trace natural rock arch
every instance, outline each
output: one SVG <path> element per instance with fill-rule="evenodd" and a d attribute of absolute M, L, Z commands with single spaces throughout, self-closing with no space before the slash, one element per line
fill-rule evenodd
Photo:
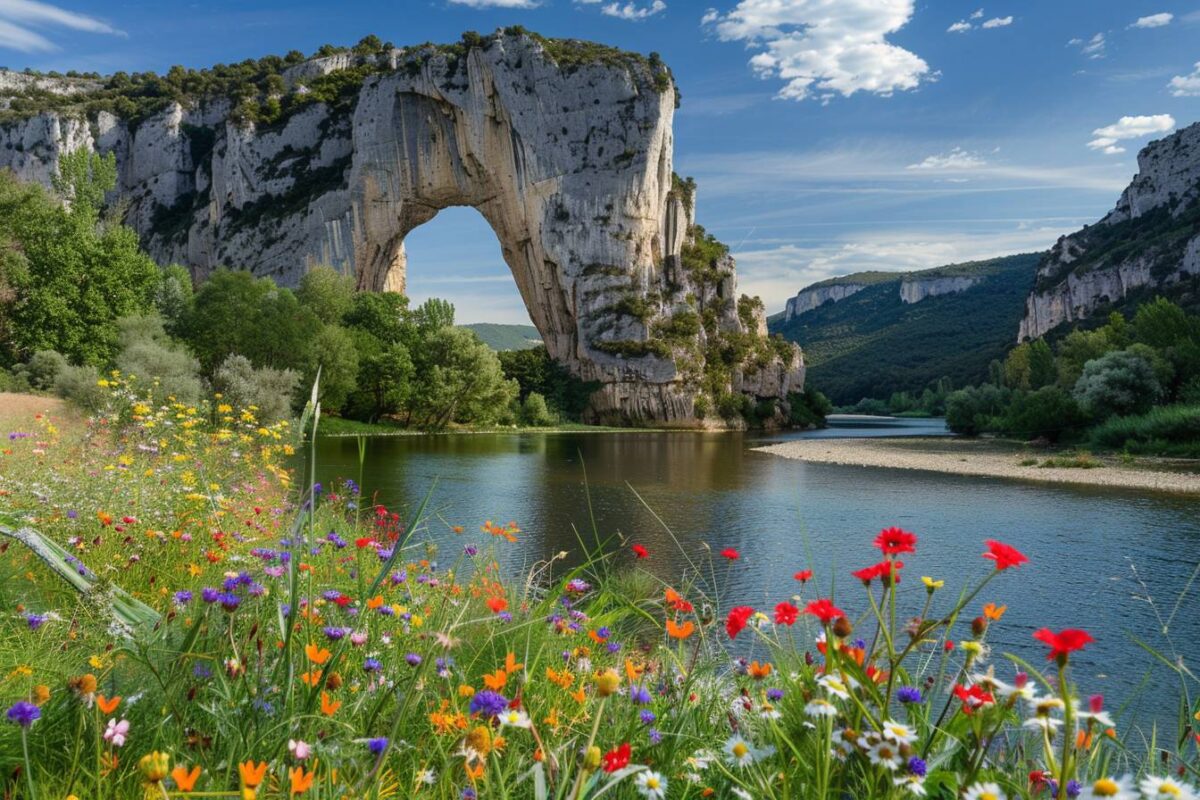
<path fill-rule="evenodd" d="M 360 75 L 351 95 L 307 105 L 268 126 L 245 123 L 228 100 L 209 97 L 179 104 L 135 125 L 104 112 L 83 123 L 51 112 L 0 133 L 0 164 L 5 136 L 41 139 L 52 153 L 78 145 L 117 153 L 123 193 L 131 199 L 128 217 L 159 261 L 187 263 L 199 279 L 220 266 L 242 267 L 291 285 L 313 264 L 331 264 L 355 276 L 360 289 L 404 290 L 404 237 L 444 208 L 460 204 L 476 208 L 493 229 L 527 308 L 550 353 L 582 378 L 601 382 L 591 404 L 595 418 L 615 421 L 694 424 L 703 409 L 730 393 L 757 399 L 783 399 L 803 386 L 803 364 L 797 348 L 766 344 L 761 304 L 738 301 L 733 260 L 717 246 L 694 247 L 694 187 L 674 178 L 672 120 L 677 96 L 671 75 L 662 62 L 588 43 L 548 40 L 516 30 L 447 47 L 422 47 L 312 59 L 283 72 L 285 90 L 300 98 L 325 75 Z M 53 157 L 18 167 L 48 180 Z"/>

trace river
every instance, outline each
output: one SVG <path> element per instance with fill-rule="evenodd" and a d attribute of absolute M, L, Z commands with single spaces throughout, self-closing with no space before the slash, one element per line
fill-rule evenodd
<path fill-rule="evenodd" d="M 433 487 L 431 536 L 442 544 L 442 559 L 455 558 L 468 539 L 479 544 L 481 523 L 516 521 L 522 530 L 517 544 L 503 544 L 497 553 L 504 568 L 517 573 L 561 551 L 580 553 L 579 535 L 594 540 L 588 501 L 601 537 L 617 534 L 646 547 L 652 555 L 638 564 L 667 581 L 676 581 L 691 556 L 734 546 L 743 556 L 735 564 L 717 566 L 724 603 L 745 603 L 768 609 L 799 590 L 792 573 L 811 567 L 823 593 L 835 579 L 838 604 L 857 613 L 867 607 L 864 593 L 848 573 L 879 559 L 870 542 L 881 527 L 896 525 L 919 534 L 918 552 L 906 559 L 904 586 L 914 607 L 921 602 L 920 575 L 946 579 L 946 603 L 967 578 L 978 580 L 991 564 L 981 558 L 984 538 L 997 538 L 1020 548 L 1032 561 L 994 581 L 979 599 L 1008 605 L 1007 615 L 989 634 L 999 675 L 1012 676 L 1002 651 L 1040 660 L 1044 649 L 1030 636 L 1038 628 L 1084 627 L 1098 641 L 1078 656 L 1076 673 L 1084 695 L 1098 692 L 1128 704 L 1131 717 L 1167 719 L 1173 713 L 1174 677 L 1133 641 L 1134 636 L 1166 652 L 1175 651 L 1194 665 L 1200 653 L 1200 585 L 1176 604 L 1196 568 L 1200 545 L 1200 509 L 1193 499 L 1096 488 L 1084 488 L 918 472 L 803 463 L 752 451 L 753 446 L 796 436 L 811 437 L 945 434 L 942 420 L 839 419 L 830 429 L 773 436 L 748 433 L 527 433 L 376 437 L 368 439 L 362 481 L 365 495 L 391 507 L 411 507 Z M 354 438 L 325 438 L 318 444 L 318 478 L 326 484 L 359 476 L 358 445 Z M 455 524 L 467 529 L 461 537 L 450 530 Z M 803 596 L 813 599 L 812 583 Z"/>

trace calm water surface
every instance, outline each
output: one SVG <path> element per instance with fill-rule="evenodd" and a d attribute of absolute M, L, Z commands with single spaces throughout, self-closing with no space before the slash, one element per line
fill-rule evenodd
<path fill-rule="evenodd" d="M 744 558 L 717 573 L 726 601 L 768 608 L 798 591 L 792 573 L 812 566 L 824 594 L 833 579 L 842 607 L 859 612 L 867 605 L 850 571 L 878 560 L 870 541 L 882 526 L 899 525 L 920 535 L 918 553 L 906 559 L 905 584 L 916 590 L 921 574 L 947 579 L 947 603 L 967 577 L 978 580 L 990 563 L 980 558 L 984 538 L 1000 538 L 1027 553 L 1032 562 L 995 580 L 978 600 L 1008 604 L 1008 614 L 990 636 L 999 675 L 1012 676 L 1000 651 L 1040 660 L 1044 649 L 1030 638 L 1037 627 L 1086 627 L 1099 640 L 1076 661 L 1084 693 L 1102 692 L 1115 701 L 1130 701 L 1130 713 L 1143 720 L 1173 714 L 1171 675 L 1133 642 L 1133 636 L 1193 663 L 1200 657 L 1200 595 L 1195 590 L 1176 604 L 1200 557 L 1200 505 L 1195 500 L 1161 495 L 894 470 L 803 463 L 752 451 L 753 446 L 794 437 L 944 434 L 942 420 L 894 420 L 887 423 L 846 420 L 827 430 L 768 437 L 743 433 L 491 434 L 369 438 L 362 481 L 364 493 L 390 506 L 412 506 L 434 486 L 432 536 L 442 544 L 442 562 L 455 558 L 484 520 L 517 521 L 523 530 L 519 543 L 498 550 L 502 565 L 517 572 L 562 551 L 579 553 L 575 530 L 592 540 L 587 491 L 601 535 L 617 533 L 648 548 L 652 556 L 640 564 L 673 583 L 687 567 L 686 556 L 733 546 Z M 353 438 L 332 438 L 318 444 L 318 477 L 328 485 L 339 478 L 358 477 L 358 444 Z M 450 525 L 463 525 L 468 533 L 455 537 Z M 910 590 L 914 605 L 924 593 Z"/>

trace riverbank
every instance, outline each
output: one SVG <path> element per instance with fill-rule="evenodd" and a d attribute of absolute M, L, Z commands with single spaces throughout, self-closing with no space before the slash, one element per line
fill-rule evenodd
<path fill-rule="evenodd" d="M 1084 456 L 1068 457 L 1045 451 L 1030 450 L 1019 444 L 991 440 L 926 438 L 863 439 L 825 439 L 797 440 L 754 448 L 758 451 L 805 462 L 881 468 L 918 470 L 960 475 L 1147 490 L 1186 494 L 1200 494 L 1200 474 L 1195 463 L 1162 459 L 1141 459 L 1128 463 L 1117 457 Z"/>

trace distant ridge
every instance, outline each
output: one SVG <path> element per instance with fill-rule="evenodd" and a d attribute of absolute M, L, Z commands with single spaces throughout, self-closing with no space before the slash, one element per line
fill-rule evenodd
<path fill-rule="evenodd" d="M 852 404 L 865 397 L 886 398 L 894 391 L 919 391 L 946 376 L 956 387 L 985 380 L 991 360 L 1003 358 L 1023 315 L 1025 297 L 1034 284 L 1036 267 L 1043 254 L 1031 253 L 904 273 L 860 272 L 815 283 L 788 300 L 788 309 L 768 319 L 769 330 L 799 344 L 805 349 L 809 385 L 827 394 L 837 404 Z"/>
<path fill-rule="evenodd" d="M 473 323 L 460 326 L 473 332 L 486 344 L 494 350 L 499 351 L 528 349 L 542 345 L 542 340 L 536 328 L 530 325 L 487 323 Z"/>

